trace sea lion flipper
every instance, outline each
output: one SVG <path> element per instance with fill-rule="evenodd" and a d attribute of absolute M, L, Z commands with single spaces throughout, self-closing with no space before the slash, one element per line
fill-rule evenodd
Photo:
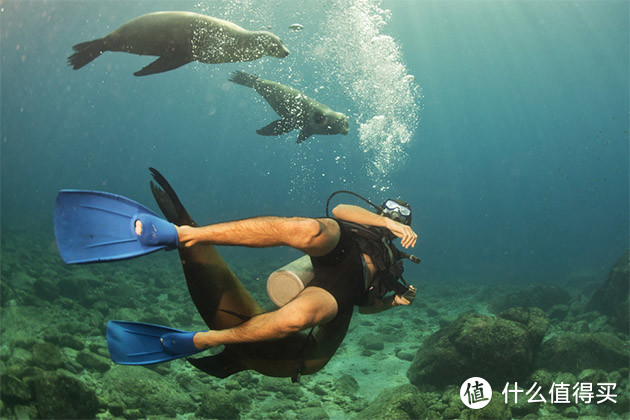
<path fill-rule="evenodd" d="M 75 53 L 68 57 L 68 64 L 76 70 L 81 68 L 102 54 L 105 49 L 104 38 L 98 39 L 77 44 L 72 47 Z"/>
<path fill-rule="evenodd" d="M 297 128 L 294 122 L 288 119 L 282 118 L 284 119 L 279 119 L 258 130 L 256 130 L 257 134 L 265 136 L 275 136 L 287 133 Z"/>
<path fill-rule="evenodd" d="M 236 70 L 230 76 L 228 80 L 233 83 L 238 84 L 252 88 L 254 88 L 259 78 L 244 71 Z"/>
<path fill-rule="evenodd" d="M 261 307 L 245 288 L 220 255 L 213 245 L 205 243 L 198 243 L 190 247 L 183 247 L 179 248 L 180 257 L 190 295 L 198 311 L 210 329 L 219 330 L 233 327 L 243 322 L 245 318 L 254 316 L 263 312 Z M 160 208 L 172 223 L 197 226 L 184 207 L 169 183 L 156 169 L 150 169 L 156 183 L 151 186 L 152 192 Z"/>
<path fill-rule="evenodd" d="M 195 359 L 190 357 L 186 360 L 198 369 L 207 373 L 215 377 L 223 379 L 228 377 L 233 374 L 248 369 L 243 364 L 241 360 L 237 358 L 234 354 L 227 349 L 218 354 Z"/>
<path fill-rule="evenodd" d="M 184 65 L 192 61 L 180 56 L 166 55 L 159 58 L 143 68 L 139 71 L 134 73 L 134 76 L 144 76 L 164 72 L 175 69 Z"/>
<path fill-rule="evenodd" d="M 305 128 L 301 130 L 298 136 L 298 138 L 296 142 L 297 144 L 301 143 L 309 138 L 313 133 L 309 131 L 308 132 Z"/>

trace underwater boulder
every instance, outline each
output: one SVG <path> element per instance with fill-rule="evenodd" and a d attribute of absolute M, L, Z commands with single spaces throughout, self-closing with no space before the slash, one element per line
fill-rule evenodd
<path fill-rule="evenodd" d="M 107 408 L 112 408 L 116 410 L 125 410 L 125 416 L 134 414 L 126 411 L 132 410 L 141 417 L 156 415 L 173 418 L 179 414 L 191 413 L 196 410 L 196 406 L 191 397 L 167 377 L 161 375 L 149 369 L 138 366 L 121 366 L 115 365 L 103 375 L 101 396 Z"/>
<path fill-rule="evenodd" d="M 89 290 L 88 283 L 87 279 L 84 278 L 77 275 L 73 276 L 68 276 L 63 278 L 59 281 L 57 286 L 59 294 L 64 297 L 77 301 L 81 301 L 85 297 Z"/>
<path fill-rule="evenodd" d="M 606 371 L 613 371 L 620 368 L 627 367 L 630 359 L 630 352 L 626 343 L 614 334 L 606 332 L 579 334 L 567 333 L 550 338 L 542 344 L 536 363 L 537 367 L 543 368 L 552 371 L 562 371 L 577 374 L 586 369 L 602 369 Z"/>
<path fill-rule="evenodd" d="M 534 368 L 535 356 L 548 326 L 548 321 L 544 313 L 539 308 L 519 308 L 502 314 L 507 318 L 489 316 L 470 312 L 460 315 L 455 321 L 431 335 L 422 345 L 416 354 L 407 374 L 411 383 L 419 387 L 444 387 L 448 385 L 461 385 L 466 379 L 476 376 L 482 377 L 492 384 L 498 384 L 525 378 Z"/>
<path fill-rule="evenodd" d="M 27 382 L 23 380 L 23 372 L 19 369 L 13 366 L 12 366 L 0 375 L 0 382 L 2 385 L 2 391 L 0 394 L 0 398 L 6 405 L 11 406 L 19 404 L 26 404 L 32 400 L 32 391 Z"/>
<path fill-rule="evenodd" d="M 359 342 L 359 346 L 365 349 L 370 350 L 378 351 L 383 350 L 385 346 L 383 336 L 378 334 L 372 333 L 367 333 L 360 338 Z"/>
<path fill-rule="evenodd" d="M 591 311 L 595 310 L 611 318 L 612 323 L 618 330 L 627 334 L 630 327 L 630 250 L 626 250 L 622 256 L 617 261 L 609 273 L 607 278 L 604 282 L 594 293 L 586 307 L 586 311 Z"/>
<path fill-rule="evenodd" d="M 33 390 L 35 398 L 35 403 L 40 418 L 95 418 L 99 408 L 99 403 L 95 391 L 79 380 L 61 371 L 54 372 L 46 372 L 31 379 L 31 386 Z"/>
<path fill-rule="evenodd" d="M 493 313 L 498 313 L 512 307 L 536 307 L 548 312 L 553 306 L 567 304 L 570 302 L 571 298 L 567 290 L 560 286 L 547 284 L 534 284 L 512 293 L 495 298 L 490 304 L 489 308 Z"/>
<path fill-rule="evenodd" d="M 76 360 L 84 369 L 88 370 L 102 373 L 110 369 L 111 363 L 109 359 L 100 355 L 93 353 L 88 350 L 84 350 L 77 353 Z"/>
<path fill-rule="evenodd" d="M 383 390 L 370 404 L 354 418 L 358 420 L 377 419 L 418 419 L 427 417 L 427 405 L 423 396 L 415 386 L 409 384 Z"/>
<path fill-rule="evenodd" d="M 83 350 L 85 347 L 84 337 L 75 335 L 63 332 L 62 333 L 58 327 L 51 327 L 44 331 L 43 340 L 48 343 L 56 345 L 58 348 L 62 348 L 67 347 L 79 351 Z"/>
<path fill-rule="evenodd" d="M 234 390 L 230 391 L 218 389 L 206 389 L 201 396 L 201 403 L 195 414 L 198 418 L 227 419 L 240 419 L 240 412 L 251 408 L 252 401 L 246 392 Z"/>
<path fill-rule="evenodd" d="M 542 310 L 536 307 L 514 307 L 506 310 L 499 314 L 498 317 L 516 322 L 525 327 L 532 347 L 537 349 L 540 345 L 549 327 L 550 323 L 548 318 Z"/>
<path fill-rule="evenodd" d="M 480 409 L 466 409 L 461 412 L 459 418 L 470 420 L 484 419 L 495 420 L 508 420 L 512 418 L 511 406 L 509 404 L 505 404 L 503 394 L 493 390 L 490 402 L 484 407 Z"/>
<path fill-rule="evenodd" d="M 35 343 L 32 349 L 32 353 L 30 361 L 32 365 L 46 370 L 53 371 L 66 365 L 67 361 L 59 348 L 54 344 L 46 342 Z"/>
<path fill-rule="evenodd" d="M 59 297 L 59 291 L 56 284 L 50 279 L 45 277 L 41 277 L 36 279 L 33 285 L 33 291 L 35 295 L 42 300 L 51 302 Z"/>

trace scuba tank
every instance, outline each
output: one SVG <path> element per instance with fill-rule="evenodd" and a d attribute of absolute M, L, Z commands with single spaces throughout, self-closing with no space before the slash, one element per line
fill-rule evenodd
<path fill-rule="evenodd" d="M 306 286 L 314 277 L 313 267 L 309 255 L 305 255 L 276 270 L 269 275 L 267 282 L 267 292 L 273 303 L 279 307 L 283 306 L 295 298 Z"/>

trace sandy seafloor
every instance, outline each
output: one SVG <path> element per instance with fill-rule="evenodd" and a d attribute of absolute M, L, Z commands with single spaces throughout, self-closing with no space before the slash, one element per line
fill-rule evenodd
<path fill-rule="evenodd" d="M 216 379 L 196 370 L 184 361 L 178 360 L 149 367 L 118 366 L 109 361 L 104 329 L 108 319 L 124 319 L 168 325 L 187 330 L 201 330 L 204 326 L 189 297 L 176 253 L 161 252 L 133 260 L 99 265 L 69 266 L 61 264 L 53 238 L 41 238 L 25 232 L 10 232 L 2 237 L 2 269 L 3 287 L 1 355 L 4 379 L 10 369 L 29 375 L 43 371 L 61 371 L 81 381 L 99 399 L 97 418 L 173 417 L 182 418 L 206 417 L 196 411 L 208 396 L 224 395 L 228 400 L 220 418 L 361 418 L 361 413 L 382 391 L 410 383 L 406 374 L 412 358 L 427 337 L 468 310 L 489 315 L 488 304 L 492 299 L 518 289 L 516 285 L 486 285 L 479 287 L 464 280 L 443 284 L 407 279 L 419 288 L 418 298 L 412 306 L 372 315 L 355 314 L 346 338 L 336 355 L 323 370 L 313 375 L 302 377 L 299 384 L 292 384 L 288 378 L 268 378 L 256 373 L 240 373 L 224 380 Z M 268 309 L 273 308 L 264 288 L 267 274 L 283 263 L 255 259 L 231 261 L 233 269 L 256 298 Z M 38 417 L 39 397 L 34 394 L 32 401 L 23 401 L 14 406 L 2 405 L 5 418 Z M 588 293 L 602 283 L 603 278 L 586 277 L 573 279 L 572 296 L 573 302 L 584 302 Z M 580 408 L 580 413 L 596 418 L 622 418 L 624 414 L 594 405 Z M 539 417 L 571 418 L 551 405 L 544 405 L 535 415 Z M 546 338 L 562 332 L 563 324 L 553 319 Z M 592 329 L 610 331 L 603 316 L 591 322 Z M 36 349 L 42 343 L 54 344 L 42 361 Z M 619 382 L 618 392 L 627 403 L 628 380 Z M 87 363 L 79 354 L 94 353 L 99 363 Z M 176 408 L 146 407 L 160 400 L 164 405 L 179 404 Z M 438 390 L 431 398 L 448 402 L 447 395 Z M 382 341 L 383 349 L 371 350 L 369 344 Z M 82 342 L 86 348 L 78 349 L 71 336 Z M 181 397 L 189 398 L 187 404 L 179 402 Z M 58 367 L 53 365 L 55 357 L 60 358 Z M 115 371 L 119 377 L 108 379 Z"/>

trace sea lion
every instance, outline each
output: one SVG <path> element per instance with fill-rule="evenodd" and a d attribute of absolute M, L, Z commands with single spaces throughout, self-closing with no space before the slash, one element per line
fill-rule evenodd
<path fill-rule="evenodd" d="M 187 360 L 197 368 L 215 377 L 224 378 L 243 370 L 254 370 L 264 375 L 276 377 L 295 377 L 299 374 L 312 374 L 322 369 L 333 356 L 346 335 L 352 314 L 351 311 L 343 316 L 338 316 L 332 321 L 314 328 L 311 334 L 304 332 L 294 333 L 280 340 L 226 345 L 221 353 L 210 356 Z M 248 292 L 218 252 L 214 246 L 206 243 L 197 243 L 190 247 L 182 247 L 178 249 L 189 292 L 199 313 L 209 328 L 215 330 L 231 328 L 263 312 L 262 308 Z M 189 215 L 169 183 L 157 170 L 150 168 L 157 185 L 151 182 L 151 189 L 157 203 L 169 222 L 179 225 L 198 226 Z"/>
<path fill-rule="evenodd" d="M 323 134 L 327 135 L 338 134 L 346 135 L 348 131 L 348 117 L 342 113 L 334 111 L 327 106 L 318 102 L 293 88 L 249 74 L 243 71 L 234 71 L 229 80 L 234 83 L 250 87 L 264 98 L 281 118 L 256 131 L 259 135 L 268 136 L 285 134 L 295 129 L 301 129 L 297 143 L 301 143 L 314 134 Z"/>
<path fill-rule="evenodd" d="M 159 56 L 159 58 L 133 75 L 142 76 L 169 71 L 193 61 L 213 64 L 232 62 L 251 61 L 268 55 L 279 58 L 285 57 L 290 53 L 278 36 L 270 32 L 262 31 L 249 31 L 231 22 L 208 16 L 190 12 L 167 11 L 146 14 L 129 21 L 105 37 L 72 46 L 76 52 L 68 58 L 68 64 L 76 70 L 86 65 L 106 51 L 124 52 L 141 55 Z"/>

